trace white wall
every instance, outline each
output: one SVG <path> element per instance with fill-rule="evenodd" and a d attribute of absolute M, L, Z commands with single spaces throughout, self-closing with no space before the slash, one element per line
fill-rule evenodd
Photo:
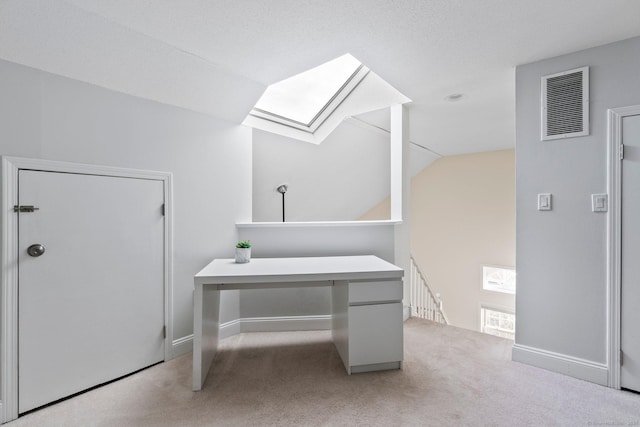
<path fill-rule="evenodd" d="M 390 133 L 377 128 L 390 129 L 390 112 L 388 107 L 344 121 L 319 145 L 299 141 L 259 130 L 254 130 L 253 161 L 253 221 L 282 221 L 282 196 L 274 189 L 282 183 L 288 183 L 290 187 L 286 195 L 286 221 L 350 221 L 358 218 L 390 194 Z M 412 177 L 440 156 L 411 143 L 407 164 Z M 390 219 L 389 214 L 375 219 Z"/>
<path fill-rule="evenodd" d="M 87 2 L 22 0 L 0 2 L 0 58 L 78 80 L 113 89 L 119 92 L 197 111 L 234 122 L 241 122 L 267 86 L 235 74 L 225 67 L 208 61 L 197 55 L 181 49 L 180 43 L 172 44 L 155 37 L 150 33 L 133 29 L 92 11 Z M 157 14 L 153 18 L 161 17 L 160 7 L 156 7 Z M 215 21 L 211 26 L 217 28 Z"/>
<path fill-rule="evenodd" d="M 282 199 L 275 187 L 286 182 L 290 187 L 286 195 L 286 221 L 340 221 L 355 220 L 372 206 L 388 195 L 390 188 L 390 163 L 389 136 L 360 127 L 348 122 L 343 122 L 319 145 L 299 141 L 254 129 L 253 144 L 253 221 L 282 221 Z"/>
<path fill-rule="evenodd" d="M 374 254 L 393 262 L 394 246 L 394 224 L 374 225 L 274 228 L 236 228 L 236 222 L 251 222 L 252 131 L 248 128 L 198 113 L 123 94 L 20 65 L 0 60 L 0 154 L 5 155 L 173 172 L 174 179 L 174 341 L 192 334 L 192 303 L 193 275 L 214 258 L 233 257 L 235 242 L 240 239 L 252 239 L 254 256 L 305 256 Z M 326 316 L 331 312 L 328 289 L 272 291 L 268 295 L 258 292 L 226 292 L 223 297 L 221 321 L 230 324 L 240 318 L 296 316 Z M 367 162 L 367 166 L 384 184 L 380 191 L 388 193 L 389 159 L 388 139 L 374 133 L 374 138 L 384 139 L 381 166 L 362 156 L 371 152 L 358 152 L 357 160 Z M 351 202 L 347 200 L 338 207 L 344 212 Z M 303 150 L 313 145 L 297 142 Z M 290 162 L 305 162 L 292 155 Z M 369 182 L 360 181 L 358 185 L 368 188 Z M 279 170 L 276 165 L 266 164 L 270 169 Z M 318 159 L 313 156 L 307 160 L 312 164 Z M 295 180 L 292 184 L 292 194 L 296 193 Z M 323 161 L 331 163 L 329 154 Z M 188 350 L 188 342 L 180 350 Z M 331 177 L 337 170 L 328 170 Z"/>
<path fill-rule="evenodd" d="M 253 154 L 253 220 L 263 224 L 244 224 L 239 226 L 240 239 L 251 240 L 253 257 L 328 256 L 373 254 L 395 263 L 396 235 L 398 225 L 391 223 L 329 223 L 325 221 L 345 221 L 354 220 L 389 193 L 391 168 L 390 159 L 390 134 L 359 122 L 350 120 L 344 122 L 326 139 L 319 145 L 302 142 L 260 131 L 254 131 Z M 254 317 L 270 317 L 268 324 L 280 329 L 307 329 L 329 327 L 329 323 L 316 322 L 315 317 L 327 316 L 332 309 L 329 288 L 264 290 L 241 291 L 240 302 L 241 330 L 255 330 L 245 326 Z M 281 195 L 274 189 L 284 182 L 290 186 L 286 196 L 286 224 L 281 222 Z M 288 319 L 290 315 L 296 317 L 295 325 Z"/>
<path fill-rule="evenodd" d="M 606 249 L 606 214 L 590 212 L 590 197 L 591 193 L 603 193 L 607 191 L 606 112 L 608 108 L 640 104 L 640 37 L 517 67 L 516 73 L 516 98 L 517 256 L 516 263 L 518 276 L 516 348 L 513 359 L 524 360 L 553 369 L 567 371 L 563 366 L 549 360 L 559 357 L 563 365 L 571 365 L 576 357 L 594 374 L 568 373 L 598 382 L 606 373 L 607 328 Z M 590 135 L 558 141 L 540 141 L 540 77 L 582 66 L 590 66 Z M 553 194 L 553 211 L 541 212 L 536 210 L 536 193 L 549 192 Z"/>
<path fill-rule="evenodd" d="M 390 223 L 384 224 L 321 224 L 307 225 L 288 223 L 267 226 L 259 225 L 244 225 L 239 227 L 239 238 L 252 240 L 252 257 L 292 257 L 315 256 L 374 255 L 394 263 L 394 225 Z M 240 306 L 240 318 L 327 315 L 331 313 L 331 300 L 330 289 L 326 287 L 319 288 L 255 290 L 241 291 Z"/>
<path fill-rule="evenodd" d="M 198 113 L 137 98 L 8 62 L 0 60 L 0 154 L 5 155 L 173 172 L 174 179 L 174 340 L 192 334 L 192 305 L 193 275 L 215 257 L 232 257 L 237 236 L 235 222 L 249 220 L 251 215 L 251 131 L 247 128 Z M 222 306 L 222 321 L 234 319 L 239 316 L 239 301 L 237 293 L 226 293 Z"/>

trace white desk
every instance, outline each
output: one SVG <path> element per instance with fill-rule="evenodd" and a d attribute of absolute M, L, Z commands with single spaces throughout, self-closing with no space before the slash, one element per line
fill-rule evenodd
<path fill-rule="evenodd" d="M 201 390 L 218 348 L 220 301 L 220 290 L 332 286 L 332 338 L 343 361 L 348 374 L 359 372 L 401 368 L 403 357 L 402 284 L 403 269 L 374 256 L 358 256 L 289 258 L 255 258 L 246 264 L 236 264 L 233 259 L 216 259 L 194 276 L 194 339 L 193 362 L 193 391 Z"/>

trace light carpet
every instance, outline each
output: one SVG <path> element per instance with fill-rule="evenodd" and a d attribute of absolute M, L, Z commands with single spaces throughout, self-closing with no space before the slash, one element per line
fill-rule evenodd
<path fill-rule="evenodd" d="M 573 426 L 640 425 L 640 395 L 608 388 L 511 361 L 511 341 L 475 332 L 418 319 L 411 319 L 405 323 L 405 362 L 402 370 L 347 375 L 328 331 L 257 333 L 241 334 L 221 341 L 221 350 L 201 392 L 191 392 L 191 354 L 155 366 L 123 379 L 21 417 L 7 426 L 386 426 L 481 426 L 560 425 Z"/>

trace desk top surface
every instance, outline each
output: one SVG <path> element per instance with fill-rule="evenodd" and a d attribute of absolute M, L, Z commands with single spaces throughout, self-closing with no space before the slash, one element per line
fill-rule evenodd
<path fill-rule="evenodd" d="M 241 264 L 235 263 L 234 259 L 215 259 L 198 273 L 194 277 L 196 284 L 211 284 L 268 282 L 282 282 L 336 280 L 400 279 L 404 273 L 402 269 L 397 266 L 372 255 L 364 255 L 362 256 L 307 257 L 291 258 L 252 258 L 249 263 Z"/>

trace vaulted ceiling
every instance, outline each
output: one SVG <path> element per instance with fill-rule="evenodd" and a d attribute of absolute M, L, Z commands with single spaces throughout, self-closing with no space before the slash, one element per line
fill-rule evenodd
<path fill-rule="evenodd" d="M 240 123 L 268 85 L 349 52 L 410 99 L 411 140 L 444 155 L 509 148 L 514 146 L 514 70 L 516 65 L 640 35 L 640 1 L 628 0 L 208 0 L 0 0 L 0 58 L 81 80 L 118 91 L 209 114 Z M 385 128 L 385 118 L 375 113 L 363 118 Z M 444 98 L 457 92 L 464 96 L 453 103 Z"/>

